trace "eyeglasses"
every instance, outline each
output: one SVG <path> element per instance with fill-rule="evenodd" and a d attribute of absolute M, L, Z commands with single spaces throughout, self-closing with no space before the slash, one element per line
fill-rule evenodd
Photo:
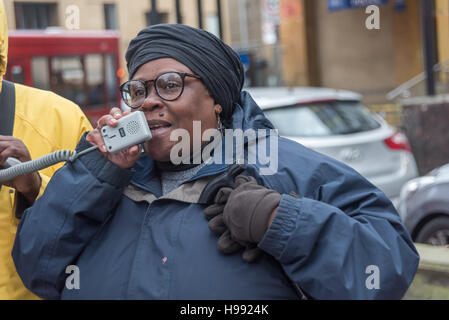
<path fill-rule="evenodd" d="M 153 82 L 157 95 L 162 99 L 168 101 L 173 101 L 179 98 L 182 94 L 184 90 L 184 80 L 186 76 L 198 79 L 202 79 L 199 76 L 187 73 L 172 72 L 168 72 L 159 75 L 156 79 L 144 81 L 136 80 L 131 80 L 120 86 L 121 97 L 128 106 L 134 109 L 140 108 L 142 106 L 150 91 L 151 87 L 148 86 L 149 83 Z"/>

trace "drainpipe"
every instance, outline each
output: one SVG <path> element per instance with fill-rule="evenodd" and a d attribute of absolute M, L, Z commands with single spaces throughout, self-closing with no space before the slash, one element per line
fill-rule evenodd
<path fill-rule="evenodd" d="M 423 39 L 424 59 L 424 63 L 426 75 L 426 89 L 427 95 L 431 96 L 435 96 L 435 79 L 434 75 L 433 68 L 435 62 L 434 39 L 433 1 L 429 0 L 421 0 L 422 12 Z"/>

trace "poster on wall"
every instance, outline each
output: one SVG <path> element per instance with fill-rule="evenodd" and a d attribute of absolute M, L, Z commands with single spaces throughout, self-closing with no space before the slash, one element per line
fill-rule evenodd
<path fill-rule="evenodd" d="M 328 7 L 329 11 L 336 11 L 345 9 L 360 8 L 365 8 L 371 5 L 384 5 L 388 3 L 388 0 L 328 0 Z M 394 0 L 394 7 L 396 11 L 404 11 L 406 8 L 406 0 Z"/>

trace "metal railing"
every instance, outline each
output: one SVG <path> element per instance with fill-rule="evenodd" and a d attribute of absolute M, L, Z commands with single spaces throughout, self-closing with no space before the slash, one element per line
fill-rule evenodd
<path fill-rule="evenodd" d="M 388 92 L 386 96 L 387 100 L 392 101 L 398 99 L 403 99 L 412 97 L 425 95 L 425 81 L 427 78 L 427 72 L 422 72 L 416 76 L 401 85 L 392 91 Z M 447 59 L 433 66 L 433 71 L 435 74 L 436 89 L 436 93 L 439 94 L 449 93 L 449 59 Z"/>

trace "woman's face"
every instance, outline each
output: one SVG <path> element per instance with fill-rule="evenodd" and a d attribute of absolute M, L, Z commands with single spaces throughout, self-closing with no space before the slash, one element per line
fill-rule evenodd
<path fill-rule="evenodd" d="M 165 101 L 158 96 L 152 83 L 149 84 L 149 93 L 140 110 L 144 112 L 152 133 L 153 138 L 144 144 L 144 150 L 153 160 L 164 162 L 169 161 L 171 148 L 176 145 L 179 141 L 170 141 L 170 134 L 177 129 L 185 129 L 189 134 L 191 142 L 191 149 L 193 144 L 193 127 L 194 121 L 201 121 L 201 136 L 204 131 L 208 129 L 217 128 L 217 112 L 221 111 L 221 107 L 215 104 L 214 100 L 210 95 L 200 79 L 186 76 L 184 80 L 184 90 L 181 96 L 174 101 Z M 142 81 L 153 80 L 161 74 L 172 71 L 179 72 L 193 73 L 189 68 L 174 59 L 168 58 L 163 58 L 151 61 L 141 66 L 135 74 L 132 80 L 140 80 Z"/>

